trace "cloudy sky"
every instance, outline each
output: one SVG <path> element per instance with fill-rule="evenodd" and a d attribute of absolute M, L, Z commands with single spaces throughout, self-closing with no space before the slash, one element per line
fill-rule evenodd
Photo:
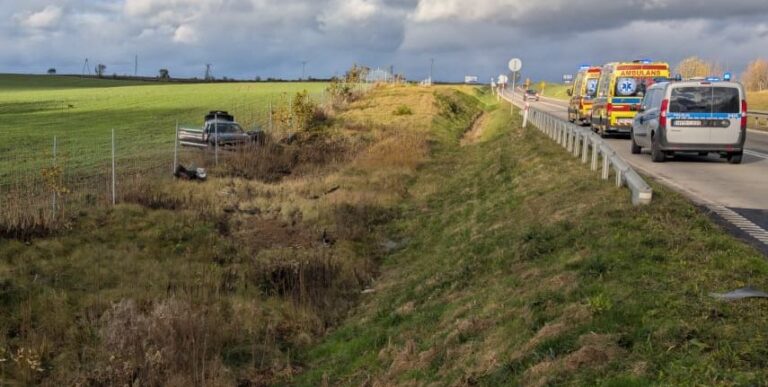
<path fill-rule="evenodd" d="M 673 62 L 694 54 L 720 63 L 737 74 L 755 57 L 768 55 L 768 2 L 761 0 L 381 0 L 0 0 L 0 72 L 40 73 L 53 66 L 61 73 L 80 73 L 86 56 L 91 64 L 105 63 L 108 73 L 133 74 L 135 54 L 139 56 L 139 74 L 155 75 L 160 67 L 167 67 L 173 76 L 203 76 L 205 63 L 212 63 L 214 75 L 244 78 L 263 77 L 299 78 L 305 59 L 309 76 L 326 77 L 341 72 L 355 62 L 375 67 L 395 66 L 396 71 L 405 73 L 410 79 L 427 78 L 432 57 L 435 62 L 436 80 L 461 80 L 467 73 L 487 79 L 504 71 L 506 62 L 514 55 L 523 59 L 526 77 L 554 80 L 584 64 L 636 58 L 651 58 Z"/>

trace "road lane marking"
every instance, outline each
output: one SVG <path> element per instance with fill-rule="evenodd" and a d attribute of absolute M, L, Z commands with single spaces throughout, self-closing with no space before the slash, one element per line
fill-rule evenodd
<path fill-rule="evenodd" d="M 768 154 L 752 150 L 745 149 L 744 152 L 745 154 L 760 158 L 767 159 L 768 159 Z"/>
<path fill-rule="evenodd" d="M 736 212 L 724 206 L 712 204 L 708 204 L 706 207 L 730 223 L 755 239 L 768 246 L 768 231 Z"/>

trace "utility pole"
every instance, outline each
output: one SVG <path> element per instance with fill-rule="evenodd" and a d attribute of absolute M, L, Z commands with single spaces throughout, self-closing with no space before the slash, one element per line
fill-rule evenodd
<path fill-rule="evenodd" d="M 135 61 L 134 76 L 137 77 L 138 75 L 138 55 L 135 55 Z"/>
<path fill-rule="evenodd" d="M 308 62 L 308 61 L 305 60 L 301 62 L 302 64 L 302 75 L 301 80 L 303 80 L 305 79 L 306 71 L 306 66 Z"/>
<path fill-rule="evenodd" d="M 89 62 L 88 58 L 85 58 L 85 60 L 81 75 L 84 77 L 86 74 L 90 75 L 90 69 Z"/>
<path fill-rule="evenodd" d="M 211 64 L 206 64 L 206 67 L 204 79 L 207 81 L 209 81 L 212 79 Z"/>
<path fill-rule="evenodd" d="M 430 84 L 432 84 L 434 83 L 433 78 L 434 62 L 434 58 L 431 58 L 430 61 L 431 61 L 430 68 L 430 74 L 429 78 L 430 80 Z"/>

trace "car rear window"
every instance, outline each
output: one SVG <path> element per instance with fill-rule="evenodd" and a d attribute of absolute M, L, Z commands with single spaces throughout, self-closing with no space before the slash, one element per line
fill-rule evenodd
<path fill-rule="evenodd" d="M 679 113 L 740 113 L 740 102 L 739 89 L 732 87 L 716 87 L 712 86 L 706 87 L 685 87 L 673 88 L 671 96 L 670 107 L 670 112 Z"/>

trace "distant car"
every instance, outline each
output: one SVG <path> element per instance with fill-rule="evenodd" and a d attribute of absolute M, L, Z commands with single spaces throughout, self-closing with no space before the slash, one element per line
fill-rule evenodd
<path fill-rule="evenodd" d="M 531 89 L 525 91 L 523 99 L 526 101 L 532 100 L 535 101 L 539 101 L 539 95 L 535 90 Z"/>
<path fill-rule="evenodd" d="M 234 117 L 225 111 L 212 111 L 206 115 L 202 129 L 196 129 L 180 128 L 179 135 L 180 144 L 187 146 L 204 147 L 217 145 L 221 146 L 236 145 L 241 145 L 251 143 L 263 143 L 265 137 L 262 130 L 245 131 L 234 119 Z"/>
<path fill-rule="evenodd" d="M 650 148 L 653 162 L 662 162 L 669 156 L 679 152 L 691 152 L 704 156 L 710 153 L 717 153 L 733 164 L 741 164 L 747 129 L 747 104 L 743 86 L 735 82 L 722 82 L 714 80 L 702 81 L 663 82 L 650 86 L 640 105 L 635 108 L 639 113 L 634 119 L 631 130 L 631 153 L 640 154 L 643 148 Z"/>

